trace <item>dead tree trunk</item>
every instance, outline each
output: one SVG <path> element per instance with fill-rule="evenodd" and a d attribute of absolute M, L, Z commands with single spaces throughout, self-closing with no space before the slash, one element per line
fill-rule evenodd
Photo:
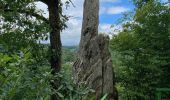
<path fill-rule="evenodd" d="M 79 47 L 78 55 L 77 60 L 74 64 L 73 67 L 73 74 L 75 82 L 80 85 L 82 83 L 86 83 L 90 87 L 96 91 L 95 94 L 95 99 L 98 100 L 105 94 L 108 94 L 108 100 L 118 100 L 116 88 L 114 87 L 115 85 L 114 75 L 112 63 L 111 58 L 108 47 L 109 43 L 109 37 L 107 36 L 101 35 L 103 34 L 98 35 L 99 14 L 99 0 L 85 0 L 84 5 L 83 22 L 81 34 L 81 39 Z"/>

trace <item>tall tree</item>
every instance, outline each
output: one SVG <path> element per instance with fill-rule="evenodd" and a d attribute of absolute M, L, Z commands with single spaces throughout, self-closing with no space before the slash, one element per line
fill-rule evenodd
<path fill-rule="evenodd" d="M 27 39 L 34 40 L 34 42 L 35 42 L 40 39 L 43 38 L 44 35 L 42 34 L 47 34 L 50 30 L 50 45 L 51 43 L 50 52 L 50 62 L 52 70 L 52 74 L 54 74 L 54 75 L 60 71 L 61 67 L 61 45 L 62 47 L 60 35 L 61 30 L 65 28 L 67 26 L 63 23 L 68 20 L 67 17 L 62 14 L 62 4 L 61 0 L 28 0 L 22 1 L 14 0 L 2 0 L 4 1 L 0 1 L 0 11 L 2 12 L 0 16 L 2 17 L 3 23 L 2 27 L 4 28 L 2 31 L 5 33 L 5 31 L 10 30 L 11 33 L 11 29 L 14 30 L 19 29 L 23 36 L 25 35 L 25 38 L 23 38 L 23 40 L 29 38 Z M 48 6 L 49 14 L 49 19 L 46 18 L 42 16 L 43 15 L 38 12 L 41 12 L 36 10 L 34 2 L 36 2 L 39 1 L 44 3 Z M 57 89 L 59 84 L 58 83 L 60 82 L 55 80 L 52 84 L 54 89 Z M 51 98 L 54 100 L 58 99 L 56 98 L 57 96 L 56 95 Z M 6 27 L 7 30 L 3 31 Z M 40 27 L 36 27 L 37 24 Z M 17 38 L 20 40 L 21 40 L 19 37 Z M 35 24 L 36 21 L 36 25 Z"/>
<path fill-rule="evenodd" d="M 52 29 L 50 33 L 50 41 L 51 47 L 50 49 L 51 53 L 51 57 L 50 61 L 52 70 L 52 74 L 54 74 L 54 75 L 60 71 L 61 65 L 61 45 L 62 47 L 61 43 L 60 34 L 61 29 L 60 18 L 61 7 L 60 5 L 61 1 L 59 0 L 49 0 L 51 1 L 47 1 L 48 8 L 49 10 L 49 19 L 50 25 Z M 54 83 L 52 83 L 53 88 L 56 89 L 58 88 L 59 84 L 59 80 L 54 80 Z M 57 95 L 55 94 L 52 96 L 52 100 L 57 100 L 59 99 Z"/>
<path fill-rule="evenodd" d="M 133 20 L 133 21 L 129 22 L 124 25 L 123 31 L 118 34 L 119 35 L 114 35 L 112 40 L 111 41 L 111 47 L 114 52 L 113 52 L 117 57 L 112 58 L 115 59 L 118 63 L 116 68 L 117 78 L 117 79 L 121 86 L 123 86 L 124 96 L 125 98 L 141 100 L 146 99 L 155 99 L 155 89 L 161 87 L 170 87 L 169 84 L 169 65 L 170 57 L 169 59 L 170 51 L 169 37 L 170 15 L 170 10 L 168 6 L 163 3 L 162 3 L 157 0 L 146 0 L 149 1 L 145 3 L 141 2 L 142 6 L 141 7 L 137 7 L 135 13 Z M 142 1 L 140 0 L 135 0 L 138 1 Z"/>

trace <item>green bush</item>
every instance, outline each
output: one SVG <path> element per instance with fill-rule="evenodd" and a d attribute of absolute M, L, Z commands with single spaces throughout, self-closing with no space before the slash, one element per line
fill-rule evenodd
<path fill-rule="evenodd" d="M 31 54 L 29 53 L 25 54 L 23 58 L 17 55 L 9 55 L 0 53 L 0 99 L 15 100 L 35 100 L 33 99 L 40 100 L 50 100 L 50 95 L 54 93 L 57 93 L 59 97 L 63 100 L 78 100 L 85 99 L 87 98 L 89 93 L 93 92 L 94 91 L 85 86 L 77 87 L 77 85 L 73 83 L 71 72 L 71 65 L 67 64 L 64 64 L 61 72 L 55 76 L 52 75 L 51 72 L 50 66 L 48 64 L 44 65 L 41 65 L 33 59 L 31 58 Z M 57 90 L 53 91 L 51 87 L 50 82 L 56 78 L 59 79 L 61 84 Z"/>

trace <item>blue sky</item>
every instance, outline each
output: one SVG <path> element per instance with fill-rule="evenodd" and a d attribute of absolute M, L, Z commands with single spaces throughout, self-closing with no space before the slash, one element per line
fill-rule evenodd
<path fill-rule="evenodd" d="M 129 0 L 112 0 L 112 3 L 111 0 L 109 1 L 111 2 L 101 2 L 100 7 L 101 5 L 101 9 L 103 7 L 107 9 L 111 9 L 115 11 L 110 11 L 110 13 L 106 13 L 108 12 L 106 10 L 105 13 L 101 14 L 100 17 L 100 23 L 115 24 L 116 24 L 118 20 L 122 17 L 122 13 L 128 11 L 130 11 L 134 9 L 134 7 L 133 3 Z M 118 13 L 113 13 L 116 12 Z"/>
<path fill-rule="evenodd" d="M 129 0 L 100 0 L 100 14 L 99 28 L 99 32 L 104 33 L 114 32 L 113 31 L 113 30 L 120 27 L 121 26 L 117 26 L 116 24 L 121 17 L 122 17 L 122 13 L 129 11 L 131 11 L 135 8 L 134 7 L 133 3 Z M 67 21 L 68 28 L 62 32 L 61 37 L 63 46 L 69 46 L 78 45 L 80 40 L 81 28 L 82 24 L 83 12 L 83 4 L 84 0 L 72 0 L 75 6 L 76 7 L 71 6 L 66 10 L 63 6 L 64 11 L 64 15 L 65 14 L 69 16 L 72 16 L 68 22 Z M 44 10 L 44 12 L 47 13 L 43 15 L 46 17 L 48 17 L 48 13 L 47 6 L 44 4 L 39 2 L 35 3 L 37 4 L 38 9 Z M 111 29 L 111 25 L 115 25 L 115 27 Z M 62 1 L 66 1 L 68 0 L 64 0 Z M 47 41 L 46 41 L 47 43 L 49 42 Z"/>

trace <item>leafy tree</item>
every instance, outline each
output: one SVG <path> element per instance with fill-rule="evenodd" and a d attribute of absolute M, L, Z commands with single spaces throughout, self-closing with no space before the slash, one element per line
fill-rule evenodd
<path fill-rule="evenodd" d="M 37 41 L 46 40 L 48 39 L 48 31 L 50 34 L 50 45 L 51 43 L 50 50 L 50 62 L 52 70 L 52 74 L 55 74 L 59 72 L 61 67 L 61 46 L 60 32 L 66 27 L 65 23 L 68 19 L 69 18 L 62 14 L 62 7 L 63 3 L 59 0 L 26 0 L 22 1 L 14 0 L 1 0 L 0 3 L 0 17 L 2 25 L 0 25 L 1 33 L 0 42 L 6 49 L 8 53 L 11 52 L 11 54 L 17 52 L 23 48 L 26 48 L 33 53 L 34 53 L 34 56 L 38 57 L 36 50 L 42 49 L 37 45 Z M 46 18 L 42 16 L 42 11 L 36 9 L 35 4 L 34 2 L 38 2 L 37 1 L 45 3 L 48 7 L 49 11 L 49 19 Z M 59 81 L 54 81 L 56 82 L 52 83 L 53 87 L 57 89 Z M 56 99 L 56 96 L 54 96 L 54 99 Z M 65 2 L 68 4 L 68 1 Z"/>
<path fill-rule="evenodd" d="M 169 42 L 170 42 L 169 38 L 170 16 L 170 8 L 162 3 L 156 0 L 149 0 L 146 2 L 139 2 L 140 0 L 137 2 L 143 6 L 137 7 L 139 6 L 137 6 L 133 20 L 133 21 L 125 23 L 123 27 L 123 31 L 118 34 L 119 35 L 114 35 L 112 40 L 111 41 L 111 48 L 113 51 L 113 59 L 117 67 L 116 69 L 118 85 L 120 86 L 120 90 L 124 99 L 126 98 L 129 100 L 150 100 L 155 99 L 155 89 L 161 87 L 170 87 L 169 84 L 169 61 L 170 47 Z"/>

